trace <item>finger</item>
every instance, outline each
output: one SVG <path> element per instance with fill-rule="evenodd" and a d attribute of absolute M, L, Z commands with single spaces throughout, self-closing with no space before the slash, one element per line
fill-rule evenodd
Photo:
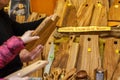
<path fill-rule="evenodd" d="M 32 35 L 31 40 L 35 40 L 41 38 L 38 36 L 33 36 Z"/>
<path fill-rule="evenodd" d="M 36 58 L 38 55 L 39 54 L 41 54 L 43 49 L 43 46 L 40 45 L 36 47 L 36 49 L 31 52 L 31 58 L 32 60 Z"/>
<path fill-rule="evenodd" d="M 39 56 L 37 55 L 41 54 L 41 52 L 40 50 L 38 51 L 33 55 L 29 58 L 32 60 L 33 60 L 37 57 Z"/>
<path fill-rule="evenodd" d="M 39 45 L 30 52 L 33 53 L 34 53 L 40 49 L 43 49 L 43 46 L 41 45 Z"/>

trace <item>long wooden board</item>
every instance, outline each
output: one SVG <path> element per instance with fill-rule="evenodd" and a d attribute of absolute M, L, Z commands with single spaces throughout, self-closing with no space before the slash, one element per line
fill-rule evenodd
<path fill-rule="evenodd" d="M 120 46 L 120 42 L 119 38 L 109 37 L 111 38 L 106 39 L 105 45 L 104 60 L 104 68 L 108 69 L 107 70 L 107 74 L 108 72 L 107 76 L 108 74 L 107 80 L 117 80 L 117 79 L 120 75 L 120 65 L 119 67 L 120 64 L 118 64 L 119 54 Z M 120 10 L 120 5 L 119 0 L 114 0 L 112 6 L 111 4 L 110 10 L 108 14 L 109 14 L 108 17 L 108 25 L 110 26 L 112 26 L 110 25 L 115 26 L 120 24 L 119 20 L 120 22 L 120 16 L 119 18 Z M 114 25 L 113 23 L 114 21 Z M 111 23 L 113 24 L 110 24 Z"/>
<path fill-rule="evenodd" d="M 116 70 L 118 72 L 115 72 L 114 76 L 113 73 L 116 67 L 118 61 L 119 55 L 120 44 L 120 40 L 116 38 L 109 38 L 107 39 L 106 39 L 104 53 L 104 68 L 107 69 L 107 76 L 108 74 L 107 80 L 118 80 L 115 78 L 119 77 L 117 75 L 120 75 L 120 72 L 118 71 L 119 69 L 117 68 L 118 70 Z M 114 77 L 116 73 L 116 76 L 114 79 L 111 79 L 113 74 Z"/>
<path fill-rule="evenodd" d="M 70 54 L 70 48 L 72 45 L 71 41 L 72 42 L 71 38 L 73 37 L 70 38 L 66 41 L 65 42 L 61 42 L 59 46 L 62 44 L 63 46 L 62 47 L 62 51 L 60 48 L 59 51 L 60 53 L 57 55 L 56 56 L 52 66 L 53 67 L 67 68 L 65 67 L 69 68 L 71 67 L 67 67 L 68 65 L 73 63 L 73 67 L 74 65 L 75 67 L 76 57 L 76 56 L 72 56 L 75 57 L 70 59 L 70 57 L 68 57 L 74 53 Z M 61 13 L 62 16 L 60 20 L 60 22 L 59 26 L 61 27 L 62 26 L 63 27 L 69 25 L 69 26 L 73 26 L 77 25 L 76 22 L 77 24 L 76 19 L 76 11 L 75 7 L 71 2 L 70 0 L 65 2 L 63 12 L 61 12 L 62 14 Z M 71 63 L 72 60 L 75 61 L 74 64 L 72 61 Z M 68 59 L 69 60 L 71 61 L 69 63 Z M 77 55 L 77 53 L 75 54 Z"/>
<path fill-rule="evenodd" d="M 89 67 L 90 65 L 89 66 L 90 60 L 90 54 L 92 54 L 90 50 L 90 53 L 88 50 L 88 48 L 93 50 L 92 51 L 94 51 L 93 48 L 95 46 L 93 46 L 92 45 L 94 44 L 90 42 L 93 41 L 93 39 L 92 41 L 93 37 L 89 35 L 80 35 L 80 42 L 79 40 L 80 48 L 80 53 L 78 55 L 77 67 L 77 71 L 82 70 L 84 70 L 88 71 L 86 72 L 90 74 L 87 75 L 91 74 Z M 78 21 L 76 22 L 78 22 L 78 26 L 89 26 L 91 21 L 92 14 L 94 5 L 93 3 L 83 2 L 79 7 L 77 14 Z M 87 41 L 90 39 L 91 41 Z M 91 48 L 91 46 L 93 47 Z"/>
<path fill-rule="evenodd" d="M 97 68 L 98 64 L 98 58 L 100 57 L 99 50 L 99 36 L 95 34 L 91 35 L 87 34 L 89 35 L 80 35 L 80 47 L 81 45 L 80 49 L 81 59 L 80 58 L 81 62 L 80 65 L 78 69 L 80 68 L 81 69 L 86 70 L 88 74 L 91 78 L 92 79 L 94 80 L 94 69 Z M 99 26 L 104 25 L 106 25 L 107 20 L 105 19 L 106 17 L 106 10 L 104 6 L 99 2 L 100 3 L 96 3 L 95 6 L 93 13 L 89 14 L 91 13 L 85 15 L 91 16 L 89 15 L 93 14 L 92 15 L 91 23 L 89 19 L 89 22 L 90 24 L 88 24 L 92 26 L 94 25 L 98 26 L 99 24 Z M 93 3 L 89 3 L 88 5 L 92 4 Z M 83 19 L 82 17 L 81 21 Z M 85 25 L 84 25 L 82 26 L 87 26 Z M 88 7 L 90 7 L 89 5 Z M 84 14 L 86 13 L 82 13 Z"/>
<path fill-rule="evenodd" d="M 67 64 L 66 71 L 67 72 L 71 70 L 72 68 L 76 68 L 77 59 L 78 55 L 79 47 L 79 43 L 72 42 L 74 43 L 71 44 L 71 48 L 68 50 L 70 51 Z"/>
<path fill-rule="evenodd" d="M 31 73 L 39 69 L 41 69 L 46 65 L 48 64 L 48 61 L 42 60 L 40 60 L 24 68 L 13 73 L 5 77 L 4 79 L 9 79 L 10 77 L 17 76 L 22 77 L 26 76 Z"/>
<path fill-rule="evenodd" d="M 77 19 L 78 20 L 77 22 L 78 22 L 78 26 L 87 26 L 90 25 L 91 17 L 92 16 L 93 4 L 88 4 L 88 3 L 85 3 L 83 2 L 83 3 L 81 3 L 81 5 L 79 7 L 78 11 L 77 11 L 77 17 L 78 19 Z M 86 40 L 84 40 L 85 38 L 84 38 L 86 36 L 80 35 L 80 42 L 79 43 L 80 43 L 80 53 L 78 54 L 78 60 L 77 60 L 77 71 L 78 71 L 83 68 L 81 68 L 81 65 L 84 65 L 84 64 L 82 64 L 82 62 L 81 61 L 85 59 L 88 59 L 83 57 L 84 55 L 87 55 L 82 52 L 86 50 L 84 50 L 84 43 L 86 43 Z M 82 17 L 82 16 L 86 16 L 87 15 L 87 17 Z M 88 16 L 90 17 L 88 18 Z M 84 58 L 82 59 L 82 57 Z M 87 68 L 85 67 L 85 69 Z M 88 18 L 88 19 L 85 18 Z M 83 53 L 83 56 L 82 53 Z M 86 5 L 88 5 L 86 6 Z M 83 10 L 84 10 L 84 11 Z M 90 11 L 90 12 L 89 12 Z M 89 13 L 89 14 L 88 13 Z M 86 19 L 86 20 L 85 19 Z M 87 21 L 86 21 L 87 20 Z M 86 21 L 86 22 L 85 22 Z M 86 65 L 86 64 L 85 64 Z"/>

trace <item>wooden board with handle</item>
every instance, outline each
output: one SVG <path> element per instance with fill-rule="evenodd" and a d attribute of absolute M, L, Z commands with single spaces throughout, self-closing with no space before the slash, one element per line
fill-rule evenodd
<path fill-rule="evenodd" d="M 107 69 L 107 76 L 108 74 L 107 80 L 116 80 L 116 79 L 118 76 L 116 75 L 120 75 L 119 72 L 120 74 L 119 70 L 120 68 L 118 67 L 117 68 L 117 70 L 114 69 L 117 67 L 115 66 L 118 66 L 117 63 L 119 58 L 120 42 L 120 40 L 116 38 L 107 38 L 105 41 L 104 57 L 104 68 Z M 114 74 L 114 70 L 115 70 L 115 72 Z M 114 76 L 114 79 L 113 78 Z"/>
<path fill-rule="evenodd" d="M 80 35 L 80 47 L 81 45 L 80 50 L 80 59 L 81 57 L 80 61 L 82 62 L 78 63 L 79 65 L 78 69 L 81 70 L 86 70 L 88 74 L 91 78 L 92 79 L 94 80 L 94 69 L 97 68 L 98 64 L 98 58 L 100 57 L 99 50 L 99 36 L 95 34 L 91 35 L 87 34 L 89 35 Z M 100 26 L 108 24 L 106 23 L 107 21 L 106 16 L 107 12 L 106 14 L 106 8 L 102 5 L 100 1 L 98 2 L 100 3 L 96 2 L 94 7 L 95 7 L 93 11 L 93 14 L 90 10 L 91 14 L 89 13 L 88 16 L 90 17 L 90 15 L 92 15 L 92 18 L 90 18 L 89 17 L 89 21 L 87 23 L 89 22 L 89 24 L 86 24 L 91 26 L 95 25 L 93 26 L 98 26 L 98 25 Z M 88 7 L 90 7 L 89 5 L 92 3 L 89 3 L 88 6 Z M 82 25 L 85 26 L 86 26 L 86 25 Z M 85 14 L 84 12 L 83 14 Z M 81 24 L 80 26 L 82 26 Z"/>
<path fill-rule="evenodd" d="M 88 26 L 90 24 L 91 16 L 92 16 L 92 11 L 91 10 L 93 10 L 93 4 L 91 4 L 90 5 L 88 3 L 84 3 L 85 2 L 81 3 L 81 5 L 79 7 L 77 12 L 77 17 L 78 19 L 77 19 L 78 20 L 77 22 L 78 22 L 78 26 Z M 82 50 L 83 50 L 84 44 L 83 43 L 86 43 L 84 42 L 85 41 L 84 38 L 85 36 L 82 37 L 82 38 L 80 38 L 81 41 L 79 42 L 80 43 L 80 53 L 78 54 L 78 60 L 77 60 L 77 71 L 79 71 L 82 63 L 80 62 L 82 58 L 81 57 L 84 56 L 82 55 Z M 86 19 L 86 17 L 82 17 L 87 15 L 87 19 Z M 88 18 L 89 15 L 89 18 Z M 82 36 L 82 35 L 79 35 Z M 89 11 L 91 11 L 89 12 Z M 86 6 L 87 5 L 87 6 Z M 89 7 L 90 7 L 90 8 Z M 84 10 L 84 11 L 83 10 Z M 86 13 L 85 13 L 86 12 Z M 91 13 L 90 12 L 91 12 Z M 88 13 L 89 13 L 89 14 Z M 86 19 L 86 20 L 85 19 Z M 87 20 L 87 21 L 86 20 Z M 86 21 L 86 22 L 85 21 Z M 85 58 L 84 58 L 85 59 Z M 83 65 L 84 65 L 84 64 Z"/>
<path fill-rule="evenodd" d="M 70 47 L 72 46 L 72 43 L 73 43 L 73 37 L 70 37 L 70 35 L 69 36 L 70 38 L 67 41 L 59 43 L 62 44 L 63 46 L 62 46 L 62 50 L 60 50 L 61 53 L 58 54 L 58 55 L 56 55 L 55 60 L 54 59 L 53 66 L 55 67 L 56 66 L 62 68 L 62 69 L 64 68 L 65 69 L 66 67 L 68 68 L 67 66 L 68 66 L 68 64 L 72 64 L 72 62 L 71 62 L 72 59 L 74 61 L 76 62 L 75 60 L 76 60 L 76 56 L 73 56 L 74 58 L 72 58 L 70 59 L 70 57 L 68 57 L 74 53 L 70 54 Z M 59 25 L 61 27 L 61 26 L 63 27 L 68 25 L 70 25 L 70 26 L 78 25 L 76 24 L 77 22 L 76 22 L 76 10 L 75 7 L 73 5 L 70 0 L 69 1 L 67 0 L 64 5 L 64 9 L 63 9 L 62 16 L 60 20 L 60 24 Z M 70 59 L 70 62 L 68 63 L 68 59 Z M 73 64 L 75 66 L 75 64 Z M 78 47 L 77 45 L 76 45 Z M 77 55 L 77 53 L 76 54 Z M 57 60 L 57 59 L 59 59 Z M 60 61 L 60 60 L 62 60 Z M 60 64 L 58 65 L 58 64 Z M 74 36 L 74 35 L 73 35 Z M 70 67 L 69 68 L 70 68 Z"/>
<path fill-rule="evenodd" d="M 4 79 L 9 79 L 11 77 L 16 76 L 20 77 L 24 77 L 35 71 L 39 69 L 41 69 L 48 64 L 48 61 L 42 60 L 40 60 L 24 68 L 13 73 L 5 77 Z"/>
<path fill-rule="evenodd" d="M 66 68 L 66 72 L 70 71 L 72 68 L 76 68 L 77 59 L 78 55 L 79 47 L 79 43 L 72 42 L 74 43 L 70 44 L 72 45 L 70 49 L 68 50 L 70 51 L 67 64 Z"/>
<path fill-rule="evenodd" d="M 88 48 L 91 49 L 90 45 L 91 46 L 94 44 L 90 42 L 94 40 L 91 39 L 95 38 L 89 35 L 80 35 L 80 41 L 79 39 L 80 49 L 79 47 L 80 51 L 78 55 L 77 66 L 77 71 L 81 70 L 85 70 L 89 73 L 90 73 L 89 68 L 90 65 L 89 64 L 90 62 L 88 61 L 90 61 L 88 57 L 90 57 L 91 51 L 89 52 L 88 53 Z M 78 9 L 77 14 L 78 21 L 76 22 L 78 22 L 78 26 L 89 26 L 91 21 L 92 14 L 94 5 L 93 3 L 85 2 L 81 3 L 81 4 Z M 90 39 L 91 41 L 87 41 Z M 91 50 L 93 51 L 95 50 Z"/>
<path fill-rule="evenodd" d="M 36 35 L 40 36 L 40 39 L 36 40 L 38 41 L 33 41 L 26 45 L 26 48 L 30 50 L 31 50 L 37 46 L 39 44 L 45 45 L 45 44 L 47 41 L 52 32 L 55 30 L 57 21 L 58 21 L 59 17 L 56 15 L 52 15 L 54 16 L 47 17 L 36 29 L 33 33 L 32 35 Z"/>
<path fill-rule="evenodd" d="M 26 48 L 30 51 L 36 47 L 36 46 L 40 44 L 44 45 L 48 42 L 47 41 L 52 33 L 55 29 L 56 28 L 56 24 L 59 18 L 56 14 L 54 14 L 48 17 L 46 17 L 46 18 L 35 30 L 32 34 L 32 35 L 36 35 L 40 36 L 40 39 L 33 41 L 26 45 Z M 40 77 L 39 76 L 41 75 L 42 77 L 42 70 L 38 70 L 36 73 L 31 75 L 32 76 Z M 42 55 L 40 54 L 37 58 L 30 62 L 28 63 L 30 64 L 36 62 L 38 60 L 42 59 Z"/>
<path fill-rule="evenodd" d="M 111 37 L 107 39 L 106 38 L 105 44 L 104 59 L 104 69 L 105 67 L 108 71 L 107 72 L 107 76 L 108 74 L 107 80 L 117 80 L 118 76 L 119 78 L 120 73 L 119 69 L 120 71 L 120 66 L 118 65 L 120 65 L 118 61 L 119 59 L 119 54 L 120 46 L 120 42 L 119 38 Z M 109 13 L 108 18 L 108 26 L 116 26 L 120 24 L 120 20 L 119 16 L 120 12 L 120 6 L 119 8 L 120 5 L 119 0 L 114 0 L 112 5 L 111 6 L 108 15 Z M 114 33 L 115 32 L 111 33 L 114 34 Z"/>
<path fill-rule="evenodd" d="M 61 17 L 59 21 L 59 25 L 57 25 L 61 27 L 62 26 L 76 26 L 77 25 L 76 16 L 76 9 L 74 5 L 72 4 L 70 0 L 68 1 L 66 1 L 64 5 L 63 11 L 62 12 Z"/>

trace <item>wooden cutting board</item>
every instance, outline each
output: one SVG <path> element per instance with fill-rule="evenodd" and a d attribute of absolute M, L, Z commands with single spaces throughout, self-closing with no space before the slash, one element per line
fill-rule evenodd
<path fill-rule="evenodd" d="M 109 15 L 109 20 L 114 21 L 115 20 L 116 21 L 120 21 L 120 16 L 119 18 L 120 14 L 119 16 L 120 12 L 120 1 L 119 3 L 120 0 L 114 0 L 113 4 L 111 5 L 110 10 L 108 14 L 109 14 L 108 17 Z"/>
<path fill-rule="evenodd" d="M 111 79 L 112 76 L 113 74 L 114 79 L 112 79 L 113 80 L 118 80 L 116 79 L 120 74 L 120 70 L 119 72 L 120 67 L 116 68 L 118 69 L 116 70 L 114 76 L 113 73 L 116 67 L 119 56 L 120 44 L 120 40 L 116 38 L 108 38 L 107 40 L 106 38 L 104 53 L 104 68 L 107 69 L 107 77 L 108 75 L 107 80 L 112 80 Z"/>
<path fill-rule="evenodd" d="M 8 78 L 16 76 L 20 77 L 24 77 L 28 75 L 37 70 L 41 69 L 48 64 L 48 61 L 42 60 L 38 60 L 38 61 L 24 68 L 13 73 L 5 77 L 4 79 L 10 79 Z"/>
<path fill-rule="evenodd" d="M 66 1 L 64 5 L 63 10 L 61 13 L 61 16 L 59 22 L 59 26 L 58 24 L 59 27 L 68 26 L 76 26 L 77 24 L 76 14 L 76 10 L 75 6 L 70 2 L 72 1 Z"/>
<path fill-rule="evenodd" d="M 106 39 L 105 45 L 104 60 L 104 68 L 108 69 L 107 70 L 107 74 L 108 72 L 107 76 L 108 74 L 107 80 L 117 80 L 117 79 L 120 75 L 120 65 L 119 67 L 120 64 L 118 64 L 118 67 L 117 64 L 119 57 L 120 43 L 120 42 L 119 38 L 109 37 L 111 38 Z M 120 3 L 119 2 L 120 0 L 114 0 L 112 6 L 111 4 L 110 10 L 108 14 L 109 14 L 108 17 L 108 25 L 111 26 L 115 26 L 120 24 L 120 16 L 119 18 L 120 10 Z M 117 66 L 117 68 L 115 67 Z"/>
<path fill-rule="evenodd" d="M 89 26 L 91 21 L 93 6 L 93 4 L 89 4 L 84 2 L 82 3 L 81 4 L 78 9 L 77 14 L 77 18 L 78 26 Z M 80 53 L 78 54 L 77 67 L 77 71 L 80 71 L 78 70 L 83 69 L 82 66 L 83 65 L 85 70 L 89 70 L 87 69 L 87 65 L 86 62 L 87 64 L 88 60 L 85 60 L 90 58 L 87 58 L 87 56 L 90 55 L 85 53 L 85 54 L 82 52 L 87 51 L 87 48 L 85 47 L 89 47 L 88 46 L 86 42 L 87 38 L 87 35 L 80 35 L 80 43 L 79 41 L 80 45 Z M 85 61 L 85 65 L 84 63 L 81 62 Z M 84 56 L 86 56 L 86 57 L 85 59 Z"/>
<path fill-rule="evenodd" d="M 65 69 L 66 67 L 69 55 L 67 51 L 69 50 L 67 49 L 68 43 L 66 41 L 62 41 L 64 42 L 60 42 L 60 44 L 58 50 L 55 54 L 55 58 L 51 67 L 51 69 L 55 68 L 59 67 L 57 68 Z"/>
<path fill-rule="evenodd" d="M 73 37 L 71 37 L 66 41 L 64 43 L 64 41 L 59 44 L 63 46 L 59 48 L 62 48 L 60 49 L 59 49 L 58 53 L 60 54 L 56 55 L 55 59 L 52 66 L 55 67 L 66 68 L 67 65 L 68 67 L 68 63 L 67 63 L 69 58 L 70 61 L 73 60 L 73 61 L 76 60 L 76 56 L 72 56 L 75 58 L 70 59 L 69 55 L 70 57 L 71 53 L 70 55 L 70 49 L 72 45 L 71 41 L 72 42 L 71 38 Z M 63 12 L 61 12 L 62 14 L 61 13 L 62 16 L 60 18 L 59 25 L 60 27 L 69 26 L 73 26 L 77 25 L 76 22 L 77 24 L 76 19 L 76 11 L 75 7 L 71 2 L 70 0 L 68 1 L 66 1 L 64 5 Z M 70 36 L 69 33 L 68 35 Z M 68 62 L 71 63 L 72 63 L 72 62 Z M 68 68 L 70 68 L 69 66 Z M 75 64 L 74 65 L 75 67 Z"/>
<path fill-rule="evenodd" d="M 33 41 L 26 45 L 26 47 L 28 50 L 32 50 L 33 49 L 39 44 L 45 45 L 49 37 L 56 28 L 56 24 L 59 18 L 58 16 L 54 16 L 54 15 L 51 17 L 47 17 L 35 30 L 32 35 L 37 35 L 41 38 L 35 41 Z"/>
<path fill-rule="evenodd" d="M 92 78 L 90 79 L 94 79 L 94 69 L 97 68 L 98 64 L 98 58 L 100 57 L 99 50 L 99 36 L 95 34 L 89 35 L 90 34 L 86 35 L 80 35 L 80 47 L 81 45 L 80 50 L 80 56 L 81 60 L 80 58 L 80 63 L 77 64 L 80 64 L 78 69 L 82 69 L 87 71 L 88 75 Z M 100 3 L 95 3 L 94 9 L 91 13 L 91 11 L 87 13 L 87 12 L 86 11 L 90 11 L 86 9 L 83 14 L 85 14 L 85 11 L 87 14 L 85 15 L 88 15 L 90 18 L 90 15 L 92 15 L 92 19 L 91 17 L 88 22 L 91 24 L 88 24 L 92 26 L 95 25 L 97 26 L 106 25 L 107 20 L 106 17 L 106 8 L 99 2 Z M 86 17 L 86 20 L 84 18 L 84 17 L 80 19 L 83 20 L 84 20 L 84 24 L 85 23 L 85 22 L 87 19 Z M 92 3 L 89 3 L 90 4 L 87 4 L 88 6 L 89 8 Z M 82 25 L 84 26 L 86 25 Z"/>

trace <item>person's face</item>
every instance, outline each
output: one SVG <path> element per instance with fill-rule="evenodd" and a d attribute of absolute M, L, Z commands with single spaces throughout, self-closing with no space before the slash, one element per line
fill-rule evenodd
<path fill-rule="evenodd" d="M 0 9 L 1 9 L 6 6 L 8 5 L 10 0 L 0 0 Z"/>

